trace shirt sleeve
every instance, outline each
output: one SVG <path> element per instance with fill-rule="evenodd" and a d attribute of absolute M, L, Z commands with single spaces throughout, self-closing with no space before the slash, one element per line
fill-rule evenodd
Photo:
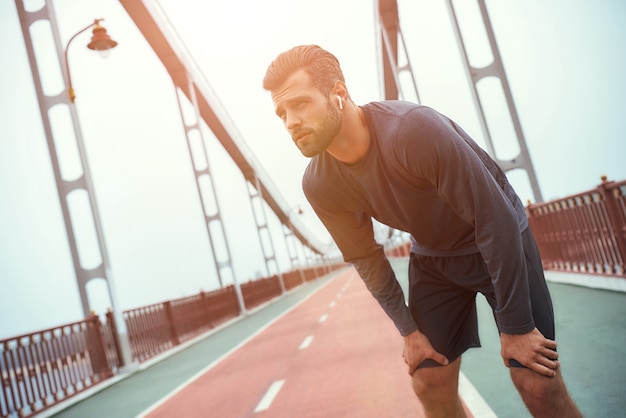
<path fill-rule="evenodd" d="M 394 323 L 402 336 L 406 336 L 418 329 L 409 309 L 406 304 L 403 292 L 399 284 L 381 245 L 375 242 L 371 217 L 364 213 L 348 211 L 327 194 L 332 193 L 332 187 L 320 190 L 304 180 L 303 187 L 306 196 L 316 213 L 331 235 L 343 255 L 345 261 L 354 266 L 368 289 Z"/>
<path fill-rule="evenodd" d="M 527 281 L 525 257 L 520 230 L 520 208 L 521 202 L 509 184 L 504 173 L 490 157 L 460 128 L 448 119 L 429 108 L 423 107 L 415 110 L 404 119 L 397 134 L 398 159 L 413 175 L 427 179 L 435 188 L 438 196 L 450 205 L 457 215 L 474 227 L 476 244 L 486 264 L 494 287 L 497 305 L 495 309 L 496 321 L 501 332 L 513 334 L 521 334 L 531 331 L 534 327 Z"/>

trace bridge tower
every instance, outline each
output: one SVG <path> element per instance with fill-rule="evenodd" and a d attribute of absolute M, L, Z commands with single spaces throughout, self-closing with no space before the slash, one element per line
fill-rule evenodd
<path fill-rule="evenodd" d="M 493 59 L 492 63 L 480 68 L 472 66 L 468 53 L 468 40 L 461 30 L 460 22 L 463 17 L 458 13 L 453 0 L 446 0 L 447 7 L 468 80 L 470 85 L 470 89 L 485 140 L 487 151 L 505 172 L 520 169 L 526 172 L 536 202 L 544 201 L 542 196 L 512 95 L 489 16 L 484 0 L 476 0 Z M 382 65 L 382 76 L 384 88 L 384 98 L 388 100 L 401 99 L 408 100 L 408 95 L 412 93 L 419 103 L 420 99 L 400 24 L 397 0 L 376 0 L 376 12 L 377 31 L 379 35 L 379 54 Z M 480 93 L 479 82 L 491 77 L 497 80 L 504 96 L 519 149 L 519 153 L 511 159 L 502 159 L 498 157 L 486 115 L 488 100 Z M 401 81 L 401 75 L 408 75 L 412 90 L 406 89 Z"/>

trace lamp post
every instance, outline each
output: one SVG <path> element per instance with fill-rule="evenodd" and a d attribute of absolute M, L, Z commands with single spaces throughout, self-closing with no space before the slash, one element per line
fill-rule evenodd
<path fill-rule="evenodd" d="M 101 19 L 95 19 L 93 23 L 80 30 L 69 39 L 65 48 L 64 52 L 65 66 L 67 74 L 68 84 L 68 92 L 71 103 L 75 102 L 75 93 L 72 84 L 68 60 L 68 54 L 69 46 L 76 37 L 89 29 L 93 27 L 91 42 L 86 46 L 90 49 L 98 51 L 105 54 L 111 49 L 117 46 L 117 42 L 111 39 L 106 30 L 100 23 L 104 19 L 100 18 Z"/>
<path fill-rule="evenodd" d="M 129 370 L 133 368 L 132 358 L 126 325 L 117 300 L 117 294 L 114 287 L 102 225 L 90 172 L 81 129 L 75 107 L 75 94 L 72 83 L 68 57 L 69 48 L 74 39 L 89 29 L 93 28 L 91 42 L 86 46 L 92 50 L 100 52 L 104 57 L 109 50 L 117 46 L 117 42 L 111 39 L 106 30 L 100 23 L 104 19 L 100 18 L 94 21 L 74 34 L 68 41 L 64 50 L 64 58 L 67 81 L 67 90 L 70 102 L 70 109 L 76 137 L 76 142 L 83 168 L 83 177 L 84 183 L 82 188 L 86 190 L 88 196 L 97 242 L 100 249 L 101 262 L 100 266 L 90 270 L 78 266 L 78 280 L 84 312 L 90 305 L 84 288 L 89 280 L 99 277 L 106 281 L 113 315 L 122 364 Z"/>
<path fill-rule="evenodd" d="M 16 0 L 16 6 L 37 95 L 41 119 L 46 138 L 73 265 L 84 317 L 93 315 L 87 292 L 87 283 L 95 279 L 102 279 L 106 283 L 111 307 L 114 313 L 116 332 L 121 356 L 119 365 L 129 369 L 134 367 L 126 326 L 117 302 L 104 237 L 102 225 L 77 112 L 75 104 L 68 63 L 68 50 L 73 40 L 87 30 L 93 27 L 93 36 L 87 48 L 99 51 L 105 51 L 118 45 L 107 34 L 105 29 L 100 25 L 101 19 L 97 19 L 71 37 L 63 50 L 52 1 L 46 0 L 40 10 L 26 11 L 22 0 Z M 45 91 L 42 79 L 42 73 L 31 33 L 31 25 L 42 20 L 48 20 L 50 29 L 49 36 L 54 42 L 58 64 L 61 68 L 67 90 L 57 92 Z M 77 176 L 75 170 L 71 176 L 60 169 L 72 160 L 73 155 L 78 155 L 82 171 Z M 54 130 L 52 120 L 68 118 L 73 130 L 65 130 L 61 133 Z M 57 135 L 63 135 L 65 148 L 75 146 L 76 153 L 60 152 L 55 140 Z M 88 257 L 80 258 L 79 248 L 97 248 L 97 260 L 91 255 L 96 255 L 95 251 L 90 252 Z M 68 112 L 50 112 L 55 106 L 67 106 Z M 86 247 L 84 240 L 90 240 L 97 245 Z M 77 227 L 79 221 L 82 229 Z M 86 225 L 91 220 L 92 225 Z"/>

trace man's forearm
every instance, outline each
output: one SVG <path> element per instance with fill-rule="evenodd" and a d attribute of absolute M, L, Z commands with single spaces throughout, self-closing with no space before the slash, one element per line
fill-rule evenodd
<path fill-rule="evenodd" d="M 387 259 L 383 256 L 375 259 L 370 258 L 351 261 L 357 270 L 371 294 L 375 297 L 383 309 L 392 320 L 402 336 L 408 335 L 418 329 L 417 325 L 405 303 L 405 296 Z"/>

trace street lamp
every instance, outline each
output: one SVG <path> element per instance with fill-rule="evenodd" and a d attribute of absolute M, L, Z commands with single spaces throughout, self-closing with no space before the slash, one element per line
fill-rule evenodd
<path fill-rule="evenodd" d="M 75 94 L 72 85 L 70 72 L 68 62 L 68 52 L 71 42 L 80 34 L 93 27 L 91 42 L 87 46 L 89 49 L 99 51 L 104 58 L 109 50 L 117 46 L 117 42 L 111 39 L 111 37 L 107 34 L 106 29 L 99 24 L 103 19 L 95 19 L 94 22 L 79 31 L 69 39 L 64 52 L 65 64 L 68 80 L 68 93 L 72 104 L 75 100 Z"/>
<path fill-rule="evenodd" d="M 100 23 L 104 19 L 97 19 L 71 37 L 63 50 L 58 28 L 51 0 L 46 0 L 40 10 L 31 12 L 26 10 L 22 1 L 15 1 L 39 105 L 41 118 L 49 152 L 65 227 L 83 313 L 86 318 L 92 316 L 87 291 L 87 283 L 93 279 L 102 279 L 107 283 L 111 306 L 114 312 L 116 328 L 121 354 L 121 363 L 128 368 L 134 367 L 126 325 L 119 310 L 108 258 L 102 223 L 97 205 L 86 152 L 76 109 L 73 90 L 69 81 L 68 50 L 71 43 L 78 35 L 93 27 L 93 35 L 88 47 L 93 50 L 105 51 L 114 47 L 118 44 L 111 40 Z M 69 97 L 65 96 L 65 100 L 59 100 L 65 92 L 49 95 L 44 91 L 40 68 L 31 34 L 31 26 L 42 20 L 48 21 L 59 67 L 65 66 L 62 70 L 64 78 L 67 82 Z M 89 220 L 93 221 L 93 228 L 84 228 L 95 232 L 96 245 L 92 248 L 92 255 L 97 247 L 99 251 L 100 263 L 94 267 L 90 261 L 88 267 L 84 265 L 79 253 L 79 240 L 77 240 L 75 228 L 77 218 L 83 224 Z M 70 179 L 65 178 L 61 169 L 64 157 L 56 145 L 55 136 L 62 134 L 69 147 L 74 144 L 83 173 Z M 73 134 L 53 129 L 52 116 L 58 120 L 69 117 L 73 128 Z M 67 105 L 69 112 L 51 112 L 58 104 Z M 76 199 L 70 199 L 71 195 L 78 196 L 84 203 L 86 195 L 88 206 L 76 203 Z"/>
<path fill-rule="evenodd" d="M 85 313 L 89 304 L 85 288 L 86 283 L 93 278 L 100 277 L 106 281 L 114 319 L 121 356 L 120 360 L 125 367 L 130 368 L 134 367 L 130 347 L 126 325 L 119 307 L 113 281 L 110 275 L 109 263 L 103 230 L 97 204 L 82 136 L 82 131 L 79 124 L 74 105 L 75 95 L 71 80 L 68 58 L 69 47 L 75 38 L 89 29 L 93 28 L 91 41 L 86 47 L 99 52 L 104 58 L 109 50 L 117 46 L 117 42 L 111 39 L 106 30 L 100 23 L 104 19 L 95 19 L 92 23 L 81 29 L 72 36 L 67 43 L 64 52 L 65 67 L 68 85 L 68 93 L 70 101 L 70 112 L 74 128 L 75 138 L 83 169 L 82 181 L 73 185 L 74 189 L 81 189 L 87 192 L 97 241 L 100 250 L 101 260 L 101 265 L 91 270 L 84 269 L 80 264 L 78 255 L 73 249 L 73 256 L 76 265 L 81 299 Z M 67 191 L 73 189 L 65 187 L 67 183 L 61 178 L 59 187 Z M 70 241 L 75 243 L 73 232 Z M 68 212 L 67 217 L 71 218 Z"/>

